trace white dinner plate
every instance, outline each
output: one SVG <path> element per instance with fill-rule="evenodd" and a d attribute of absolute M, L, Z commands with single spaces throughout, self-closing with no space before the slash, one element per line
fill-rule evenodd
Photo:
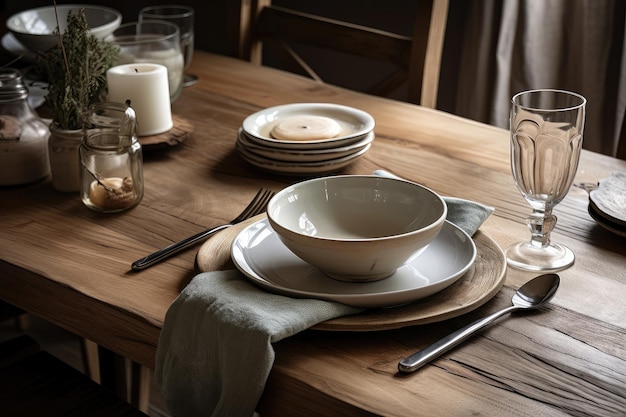
<path fill-rule="evenodd" d="M 303 175 L 327 173 L 336 171 L 352 163 L 363 156 L 371 147 L 371 143 L 365 146 L 364 148 L 353 154 L 339 158 L 324 161 L 312 162 L 284 162 L 262 157 L 251 152 L 246 149 L 239 143 L 235 144 L 243 159 L 255 166 L 270 172 L 292 175 Z"/>
<path fill-rule="evenodd" d="M 596 210 L 593 204 L 591 202 L 588 206 L 588 211 L 591 217 L 595 220 L 598 225 L 611 232 L 621 236 L 626 237 L 626 227 L 622 224 L 614 222 L 609 219 L 604 215 Z"/>
<path fill-rule="evenodd" d="M 325 139 L 321 141 L 299 141 L 301 142 L 293 141 L 291 142 L 285 141 L 284 144 L 280 144 L 275 140 L 270 141 L 263 138 L 259 138 L 249 134 L 242 127 L 243 135 L 248 141 L 259 146 L 261 146 L 267 149 L 275 149 L 279 151 L 314 151 L 319 150 L 328 151 L 352 145 L 364 139 L 369 134 L 374 132 L 372 130 L 361 135 L 335 140 L 337 138 Z"/>
<path fill-rule="evenodd" d="M 265 218 L 250 225 L 241 231 L 234 240 L 231 249 L 231 257 L 237 268 L 252 282 L 268 291 L 295 297 L 320 299 L 338 302 L 353 306 L 367 308 L 388 307 L 406 304 L 428 296 L 447 288 L 465 274 L 476 259 L 476 247 L 471 237 L 452 223 L 446 222 L 439 235 L 422 254 L 401 267 L 390 277 L 379 281 L 364 283 L 354 283 L 335 280 L 327 276 L 319 269 L 303 261 L 284 246 Z"/>
<path fill-rule="evenodd" d="M 238 133 L 237 142 L 247 150 L 262 157 L 284 162 L 293 162 L 297 163 L 306 162 L 320 162 L 352 155 L 363 149 L 374 140 L 374 131 L 368 133 L 355 143 L 335 148 L 325 149 L 283 149 L 268 147 L 256 143 L 250 140 L 241 128 Z"/>
<path fill-rule="evenodd" d="M 596 189 L 590 191 L 590 204 L 597 215 L 601 216 L 610 223 L 614 223 L 626 228 L 626 170 L 614 171 L 608 178 L 600 180 Z"/>
<path fill-rule="evenodd" d="M 372 116 L 364 111 L 347 106 L 328 103 L 294 103 L 267 108 L 250 115 L 243 121 L 242 128 L 250 138 L 267 146 L 289 149 L 289 148 L 304 149 L 328 148 L 354 142 L 355 138 L 366 134 L 374 129 L 375 122 Z M 270 133 L 275 125 L 288 118 L 305 115 L 322 116 L 333 119 L 339 124 L 341 129 L 339 135 L 329 139 L 309 140 L 281 140 L 273 138 Z"/>

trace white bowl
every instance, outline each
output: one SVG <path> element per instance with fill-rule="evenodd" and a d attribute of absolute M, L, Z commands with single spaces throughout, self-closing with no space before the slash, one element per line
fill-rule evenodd
<path fill-rule="evenodd" d="M 8 18 L 6 22 L 7 27 L 24 47 L 31 51 L 44 51 L 58 44 L 60 39 L 56 33 L 57 23 L 54 6 L 47 6 L 27 10 L 17 13 Z M 120 12 L 108 7 L 84 4 L 73 4 L 69 5 L 56 5 L 59 22 L 61 33 L 65 32 L 67 16 L 71 10 L 73 15 L 83 8 L 90 31 L 96 38 L 103 39 L 121 25 L 122 17 Z"/>
<path fill-rule="evenodd" d="M 268 205 L 267 216 L 271 226 L 285 246 L 301 259 L 325 272 L 330 277 L 344 281 L 359 282 L 375 281 L 389 277 L 406 262 L 421 253 L 438 234 L 444 224 L 447 213 L 447 206 L 441 197 L 431 190 L 418 184 L 403 180 L 376 176 L 345 175 L 317 178 L 301 182 L 283 189 L 272 198 Z"/>

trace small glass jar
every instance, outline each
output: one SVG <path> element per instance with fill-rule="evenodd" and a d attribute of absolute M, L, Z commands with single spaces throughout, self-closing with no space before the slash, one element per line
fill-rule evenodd
<path fill-rule="evenodd" d="M 135 110 L 131 107 L 130 102 L 124 103 L 109 101 L 103 101 L 92 104 L 82 118 L 84 129 L 91 132 L 104 131 L 114 132 L 124 136 L 137 136 L 137 124 Z"/>
<path fill-rule="evenodd" d="M 120 212 L 131 208 L 137 205 L 143 197 L 144 186 L 143 181 L 143 163 L 141 146 L 135 135 L 127 136 L 108 131 L 96 131 L 87 131 L 79 148 L 81 167 L 80 171 L 81 199 L 86 206 L 95 211 L 106 213 Z"/>
<path fill-rule="evenodd" d="M 48 158 L 48 140 L 49 132 L 46 125 L 28 103 L 28 90 L 24 84 L 21 72 L 15 69 L 6 68 L 0 70 L 0 186 L 28 184 L 42 179 L 50 175 L 50 166 Z"/>

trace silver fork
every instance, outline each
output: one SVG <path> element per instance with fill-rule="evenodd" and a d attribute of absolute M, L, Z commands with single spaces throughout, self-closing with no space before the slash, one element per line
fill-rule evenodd
<path fill-rule="evenodd" d="M 265 211 L 269 201 L 275 193 L 269 190 L 260 189 L 253 199 L 243 211 L 236 217 L 228 223 L 223 225 L 211 228 L 189 237 L 181 241 L 172 244 L 151 254 L 132 263 L 132 270 L 139 271 L 147 268 L 165 259 L 178 252 L 207 239 L 211 235 L 221 230 L 246 220 Z"/>

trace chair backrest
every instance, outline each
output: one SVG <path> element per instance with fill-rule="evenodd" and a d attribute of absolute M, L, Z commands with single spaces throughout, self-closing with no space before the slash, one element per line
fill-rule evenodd
<path fill-rule="evenodd" d="M 393 64 L 396 69 L 366 92 L 381 96 L 388 96 L 402 85 L 406 85 L 407 101 L 430 107 L 436 107 L 441 60 L 446 27 L 449 0 L 420 0 L 412 36 L 406 36 L 272 5 L 270 0 L 241 0 L 241 9 L 239 39 L 239 56 L 258 65 L 263 65 L 262 44 L 276 43 L 281 45 L 294 63 L 313 79 L 324 81 L 302 57 L 291 47 L 290 43 L 303 44 Z"/>

